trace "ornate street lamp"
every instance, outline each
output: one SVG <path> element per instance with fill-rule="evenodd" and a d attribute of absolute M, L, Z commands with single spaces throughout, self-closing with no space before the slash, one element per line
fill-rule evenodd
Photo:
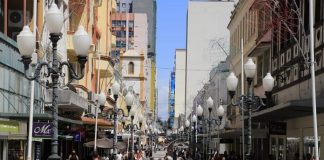
<path fill-rule="evenodd" d="M 117 111 L 118 113 L 117 107 L 117 103 L 118 97 L 120 90 L 120 84 L 116 81 L 115 81 L 112 86 L 112 91 L 115 102 L 113 113 L 114 113 L 114 132 L 113 149 L 113 155 L 114 159 L 116 159 L 117 151 L 116 145 L 117 143 Z"/>
<path fill-rule="evenodd" d="M 24 64 L 25 76 L 28 80 L 35 80 L 39 82 L 41 78 L 40 76 L 40 72 L 42 68 L 46 68 L 48 72 L 46 76 L 51 78 L 51 84 L 45 84 L 47 88 L 52 88 L 53 90 L 52 106 L 53 108 L 52 112 L 53 116 L 53 133 L 51 147 L 51 155 L 47 158 L 57 160 L 61 158 L 58 154 L 58 106 L 57 97 L 58 99 L 57 90 L 60 84 L 62 86 L 64 85 L 59 83 L 59 77 L 64 77 L 63 68 L 65 65 L 69 71 L 70 81 L 63 86 L 70 84 L 74 80 L 79 80 L 83 78 L 84 74 L 84 70 L 85 64 L 87 60 L 88 49 L 90 48 L 91 39 L 90 38 L 82 26 L 79 26 L 78 29 L 73 36 L 73 43 L 74 49 L 78 59 L 78 63 L 80 64 L 81 75 L 77 75 L 72 66 L 67 62 L 59 62 L 57 54 L 57 43 L 60 39 L 62 35 L 61 30 L 64 23 L 64 19 L 63 14 L 58 8 L 56 4 L 52 3 L 50 7 L 45 16 L 46 27 L 50 34 L 50 39 L 52 43 L 52 59 L 51 63 L 45 62 L 41 62 L 36 65 L 36 69 L 32 76 L 28 75 L 27 71 L 32 60 L 31 59 L 32 55 L 35 50 L 36 43 L 35 38 L 31 32 L 28 26 L 24 26 L 23 29 L 17 37 L 17 42 L 18 48 L 21 54 L 22 62 Z"/>
<path fill-rule="evenodd" d="M 252 119 L 251 121 L 252 110 L 254 111 L 258 110 L 261 106 L 265 106 L 265 105 L 260 97 L 256 96 L 253 95 L 253 89 L 252 84 L 253 80 L 256 70 L 256 66 L 253 62 L 251 58 L 249 58 L 247 62 L 244 66 L 245 76 L 246 74 L 248 85 L 248 91 L 247 96 L 243 95 L 242 94 L 236 103 L 233 98 L 234 97 L 238 82 L 238 80 L 234 73 L 230 73 L 226 80 L 227 88 L 231 97 L 232 101 L 232 105 L 236 106 L 240 105 L 239 104 L 241 100 L 242 109 L 247 110 L 248 110 L 248 137 L 247 144 L 248 150 L 247 148 L 246 159 L 251 160 L 252 156 Z M 263 80 L 263 87 L 265 90 L 267 95 L 273 88 L 274 84 L 274 80 L 270 73 L 267 73 L 267 74 Z"/>
<path fill-rule="evenodd" d="M 132 142 L 131 151 L 129 153 L 131 154 L 129 156 L 131 160 L 135 159 L 134 158 L 133 155 L 134 157 L 134 122 L 135 112 L 133 110 L 130 112 L 131 116 L 131 136 Z"/>
<path fill-rule="evenodd" d="M 217 137 L 218 135 L 218 145 L 217 150 L 218 148 L 218 154 L 220 150 L 220 136 L 219 138 L 220 130 L 220 125 L 222 124 L 222 120 L 225 112 L 223 105 L 223 102 L 221 98 L 220 100 L 220 105 L 217 109 L 216 111 L 218 119 L 218 120 L 215 121 L 217 126 L 218 126 L 218 130 L 217 135 L 218 133 Z"/>
<path fill-rule="evenodd" d="M 100 107 L 100 110 L 103 111 L 106 100 L 106 94 L 102 92 L 98 95 L 97 103 L 97 107 Z M 98 124 L 98 111 L 96 107 L 95 127 L 95 131 L 94 144 L 94 151 L 98 150 L 97 149 L 97 140 Z"/>
<path fill-rule="evenodd" d="M 193 115 L 192 118 L 193 125 L 194 129 L 193 128 L 194 142 L 194 151 L 193 154 L 194 152 L 194 156 L 196 159 L 196 154 L 197 148 L 196 150 L 197 138 L 197 116 L 195 115 Z"/>
<path fill-rule="evenodd" d="M 132 92 L 133 91 L 128 91 L 128 92 L 125 97 L 126 105 L 127 106 L 128 116 L 130 113 L 130 111 L 134 101 L 134 96 Z"/>

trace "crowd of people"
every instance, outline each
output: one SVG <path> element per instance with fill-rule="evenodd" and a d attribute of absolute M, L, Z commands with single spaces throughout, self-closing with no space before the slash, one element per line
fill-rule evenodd
<path fill-rule="evenodd" d="M 216 151 L 212 154 L 208 155 L 205 156 L 207 157 L 203 157 L 203 155 L 198 151 L 193 152 L 193 150 L 178 149 L 174 149 L 173 153 L 172 158 L 170 156 L 166 156 L 165 159 L 167 160 L 171 159 L 172 160 L 200 160 L 204 159 L 209 160 L 240 160 L 240 156 L 234 153 L 236 152 L 232 151 L 228 154 L 226 150 L 223 154 L 221 154 Z"/>

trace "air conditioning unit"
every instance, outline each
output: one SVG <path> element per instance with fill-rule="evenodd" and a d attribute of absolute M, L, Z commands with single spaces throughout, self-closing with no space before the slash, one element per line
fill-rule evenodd
<path fill-rule="evenodd" d="M 21 10 L 8 10 L 8 26 L 11 27 L 23 27 L 23 19 L 24 19 L 23 15 L 23 11 Z"/>
<path fill-rule="evenodd" d="M 96 102 L 97 98 L 97 94 L 94 93 L 90 91 L 89 93 L 88 91 L 88 98 L 89 102 L 94 103 Z"/>

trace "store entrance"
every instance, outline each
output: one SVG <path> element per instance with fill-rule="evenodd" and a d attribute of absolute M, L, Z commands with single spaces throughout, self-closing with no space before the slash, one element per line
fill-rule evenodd
<path fill-rule="evenodd" d="M 284 135 L 270 135 L 270 160 L 286 160 L 286 136 Z"/>

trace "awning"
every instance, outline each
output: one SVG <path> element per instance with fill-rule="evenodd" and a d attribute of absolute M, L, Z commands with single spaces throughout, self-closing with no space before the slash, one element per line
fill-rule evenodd
<path fill-rule="evenodd" d="M 312 100 L 310 99 L 307 99 L 303 100 L 295 100 L 280 104 L 260 111 L 256 112 L 252 114 L 252 119 L 253 121 L 266 122 L 274 120 L 279 121 L 280 121 L 301 117 L 312 115 Z M 320 97 L 318 97 L 317 102 L 317 113 L 323 113 L 324 111 L 324 98 Z"/>
<path fill-rule="evenodd" d="M 98 126 L 112 126 L 113 124 L 109 121 L 102 119 L 98 119 L 97 122 Z M 81 119 L 84 124 L 88 124 L 95 125 L 95 120 L 94 118 L 82 117 L 81 118 Z"/>
<path fill-rule="evenodd" d="M 98 148 L 110 149 L 113 148 L 113 139 L 103 138 L 101 139 L 97 139 L 97 144 L 96 144 Z M 127 144 L 123 142 L 119 142 L 119 140 L 116 145 L 116 146 L 119 150 L 123 150 L 127 148 Z M 86 147 L 90 147 L 90 148 L 94 146 L 94 141 L 89 141 L 91 142 L 84 143 L 85 148 Z"/>

